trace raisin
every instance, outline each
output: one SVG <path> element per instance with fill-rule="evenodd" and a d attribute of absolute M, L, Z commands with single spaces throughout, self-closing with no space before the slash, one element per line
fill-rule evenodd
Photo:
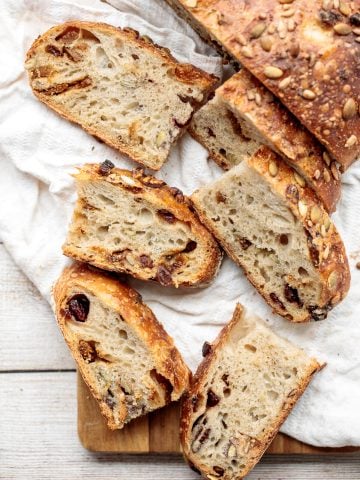
<path fill-rule="evenodd" d="M 216 194 L 216 202 L 219 203 L 226 203 L 226 198 L 219 190 Z"/>
<path fill-rule="evenodd" d="M 220 399 L 210 388 L 208 391 L 207 398 L 207 402 L 206 406 L 209 407 L 213 407 L 217 405 L 219 403 Z"/>
<path fill-rule="evenodd" d="M 214 472 L 220 476 L 223 476 L 225 471 L 222 467 L 216 466 L 213 467 Z"/>
<path fill-rule="evenodd" d="M 350 23 L 350 24 L 355 26 L 358 27 L 360 26 L 360 13 L 355 13 L 349 17 Z"/>
<path fill-rule="evenodd" d="M 189 240 L 185 248 L 182 252 L 183 253 L 187 253 L 191 252 L 197 248 L 197 242 L 195 241 Z"/>
<path fill-rule="evenodd" d="M 105 402 L 112 410 L 115 407 L 116 403 L 114 397 L 114 395 L 111 389 L 110 388 L 107 390 L 107 394 L 105 398 Z"/>
<path fill-rule="evenodd" d="M 239 237 L 238 242 L 239 240 L 240 245 L 243 250 L 247 250 L 252 244 L 253 243 L 246 238 L 244 237 Z"/>
<path fill-rule="evenodd" d="M 151 378 L 159 384 L 164 391 L 166 404 L 170 403 L 171 399 L 171 395 L 173 390 L 173 386 L 171 382 L 165 377 L 161 374 L 155 369 L 151 369 L 150 374 Z"/>
<path fill-rule="evenodd" d="M 164 286 L 168 286 L 172 285 L 172 278 L 171 274 L 167 268 L 162 265 L 161 264 L 158 268 L 156 277 L 160 284 Z"/>
<path fill-rule="evenodd" d="M 86 363 L 92 363 L 96 360 L 97 356 L 96 346 L 94 341 L 90 341 L 80 340 L 79 343 L 79 352 L 83 359 L 84 359 Z"/>
<path fill-rule="evenodd" d="M 226 386 L 229 386 L 229 382 L 228 380 L 229 374 L 223 374 L 221 378 L 223 382 L 224 382 Z"/>
<path fill-rule="evenodd" d="M 98 171 L 99 174 L 104 176 L 109 174 L 110 172 L 115 166 L 111 161 L 106 159 L 105 161 L 100 164 Z"/>
<path fill-rule="evenodd" d="M 321 9 L 319 13 L 319 15 L 321 22 L 327 25 L 332 26 L 339 22 L 342 18 L 341 14 L 338 13 L 333 11 L 329 11 Z"/>
<path fill-rule="evenodd" d="M 141 266 L 145 268 L 152 268 L 153 266 L 153 260 L 147 255 L 144 254 L 139 257 Z"/>
<path fill-rule="evenodd" d="M 202 347 L 202 356 L 204 357 L 208 355 L 211 352 L 212 348 L 211 344 L 209 342 L 205 341 Z"/>
<path fill-rule="evenodd" d="M 76 321 L 81 322 L 85 322 L 88 316 L 90 303 L 87 297 L 83 294 L 76 294 L 69 299 L 67 304 L 69 310 L 71 314 L 75 319 Z"/>
<path fill-rule="evenodd" d="M 286 195 L 287 199 L 294 203 L 297 203 L 299 199 L 299 192 L 296 186 L 292 184 L 291 184 L 287 186 L 286 191 Z"/>
<path fill-rule="evenodd" d="M 285 234 L 281 234 L 279 237 L 279 241 L 281 245 L 287 245 L 288 243 L 288 236 Z"/>
<path fill-rule="evenodd" d="M 170 187 L 169 190 L 172 195 L 173 195 L 176 200 L 180 202 L 184 202 L 185 199 L 183 194 L 181 190 L 175 187 Z"/>
<path fill-rule="evenodd" d="M 157 213 L 162 219 L 171 224 L 175 223 L 176 219 L 176 218 L 172 213 L 165 209 L 159 209 L 157 212 Z"/>
<path fill-rule="evenodd" d="M 65 29 L 65 30 L 55 37 L 56 42 L 60 40 L 64 43 L 71 43 L 79 37 L 80 32 L 79 28 L 71 26 L 70 26 Z"/>
<path fill-rule="evenodd" d="M 207 132 L 210 137 L 216 137 L 216 136 L 211 128 L 207 128 Z"/>
<path fill-rule="evenodd" d="M 286 299 L 287 300 L 291 303 L 295 303 L 299 305 L 299 307 L 302 307 L 303 306 L 303 302 L 301 301 L 299 297 L 298 291 L 297 289 L 290 286 L 291 285 L 286 284 L 284 290 L 284 295 Z"/>
<path fill-rule="evenodd" d="M 136 54 L 131 54 L 131 55 L 134 60 L 138 60 L 139 58 L 140 57 Z"/>
<path fill-rule="evenodd" d="M 210 433 L 211 429 L 209 428 L 207 429 L 206 429 L 199 439 L 199 443 L 202 444 L 209 438 Z"/>
<path fill-rule="evenodd" d="M 63 52 L 59 49 L 53 45 L 48 45 L 45 47 L 45 51 L 50 54 L 57 57 L 62 56 L 63 56 Z"/>
<path fill-rule="evenodd" d="M 270 299 L 282 309 L 285 310 L 285 306 L 284 305 L 280 300 L 276 294 L 272 292 L 271 294 L 270 292 Z"/>

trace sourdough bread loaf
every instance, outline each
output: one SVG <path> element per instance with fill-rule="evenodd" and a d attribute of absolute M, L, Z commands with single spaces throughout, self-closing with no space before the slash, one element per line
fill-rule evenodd
<path fill-rule="evenodd" d="M 193 118 L 190 128 L 192 133 L 208 149 L 219 152 L 213 159 L 217 160 L 221 152 L 226 159 L 222 163 L 229 167 L 238 163 L 244 158 L 249 158 L 255 150 L 256 146 L 266 145 L 284 158 L 299 174 L 298 180 L 301 184 L 305 181 L 313 189 L 328 211 L 333 212 L 336 208 L 336 204 L 339 199 L 341 187 L 340 175 L 336 164 L 321 145 L 297 120 L 261 83 L 246 70 L 242 69 L 217 89 L 214 99 L 199 110 Z M 231 142 L 236 143 L 229 149 Z M 216 116 L 216 107 L 220 112 Z"/>
<path fill-rule="evenodd" d="M 191 65 L 178 63 L 170 54 L 168 49 L 156 45 L 147 37 L 140 37 L 135 30 L 115 28 L 107 24 L 73 21 L 51 28 L 34 42 L 27 54 L 26 63 L 31 87 L 37 98 L 65 118 L 80 125 L 88 132 L 145 166 L 158 170 L 167 159 L 170 149 L 189 122 L 194 111 L 203 103 L 215 84 L 215 78 Z"/>
<path fill-rule="evenodd" d="M 221 52 L 225 52 L 241 63 L 281 100 L 284 104 L 318 139 L 345 170 L 360 154 L 360 117 L 358 111 L 360 84 L 358 80 L 358 59 L 360 48 L 360 2 L 324 0 L 254 0 L 250 2 L 246 0 L 166 0 L 170 5 L 193 26 L 202 37 Z"/>
<path fill-rule="evenodd" d="M 103 269 L 118 272 L 124 272 L 143 280 L 155 280 L 164 286 L 184 287 L 205 285 L 213 279 L 217 272 L 221 262 L 222 254 L 214 238 L 200 222 L 196 214 L 192 211 L 190 202 L 178 189 L 169 187 L 163 181 L 147 175 L 141 170 L 130 171 L 114 168 L 109 161 L 100 165 L 92 164 L 85 165 L 76 176 L 78 199 L 63 251 L 65 255 Z"/>
<path fill-rule="evenodd" d="M 303 322 L 311 319 L 318 320 L 326 318 L 328 311 L 344 298 L 349 288 L 350 276 L 348 263 L 343 243 L 334 225 L 325 210 L 312 191 L 308 187 L 299 185 L 294 170 L 290 169 L 282 159 L 266 147 L 261 147 L 248 162 L 244 161 L 212 183 L 196 191 L 191 198 L 202 221 L 213 233 L 229 256 L 242 268 L 250 281 L 269 304 L 274 311 L 293 322 Z"/>
<path fill-rule="evenodd" d="M 163 406 L 174 400 L 178 400 L 188 386 L 189 378 L 189 371 L 172 340 L 136 291 L 105 273 L 80 264 L 76 264 L 64 270 L 54 288 L 54 296 L 58 323 L 83 378 L 98 402 L 102 413 L 111 429 L 119 429 L 133 419 Z"/>
<path fill-rule="evenodd" d="M 306 388 L 312 377 L 321 367 L 315 359 L 308 356 L 304 351 L 272 332 L 260 319 L 244 311 L 241 306 L 237 305 L 232 320 L 224 327 L 213 344 L 205 343 L 203 349 L 204 358 L 191 382 L 189 391 L 183 399 L 181 417 L 181 442 L 184 454 L 191 467 L 210 480 L 237 480 L 243 478 L 260 459 L 295 404 Z"/>

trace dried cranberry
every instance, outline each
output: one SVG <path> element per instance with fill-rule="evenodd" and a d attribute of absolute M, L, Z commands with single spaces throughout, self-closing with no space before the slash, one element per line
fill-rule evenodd
<path fill-rule="evenodd" d="M 172 285 L 172 278 L 171 274 L 167 268 L 162 265 L 161 264 L 158 268 L 157 273 L 157 277 L 156 277 L 160 284 L 164 286 L 168 286 Z"/>
<path fill-rule="evenodd" d="M 165 209 L 159 209 L 157 212 L 157 213 L 162 219 L 171 224 L 175 223 L 176 219 L 176 218 L 172 213 Z"/>
<path fill-rule="evenodd" d="M 100 164 L 98 172 L 99 172 L 99 174 L 104 176 L 109 174 L 112 169 L 114 168 L 114 164 L 109 160 L 106 160 Z"/>
<path fill-rule="evenodd" d="M 202 347 L 202 356 L 204 357 L 208 355 L 211 351 L 212 347 L 210 343 L 206 341 L 205 341 Z"/>
<path fill-rule="evenodd" d="M 71 314 L 75 319 L 76 321 L 81 322 L 85 322 L 88 316 L 90 303 L 87 297 L 83 294 L 76 294 L 69 299 L 67 304 L 69 310 Z"/>
<path fill-rule="evenodd" d="M 210 388 L 208 391 L 207 398 L 207 402 L 206 406 L 209 407 L 213 407 L 217 405 L 219 403 L 220 399 Z"/>

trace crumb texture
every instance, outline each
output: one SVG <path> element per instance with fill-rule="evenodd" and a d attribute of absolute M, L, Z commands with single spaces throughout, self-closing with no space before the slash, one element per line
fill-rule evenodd
<path fill-rule="evenodd" d="M 78 192 L 79 197 L 67 239 L 63 248 L 65 254 L 107 270 L 125 272 L 144 280 L 155 280 L 165 286 L 191 286 L 209 282 L 217 272 L 221 258 L 219 249 L 211 234 L 202 226 L 197 218 L 191 211 L 180 191 L 167 187 L 163 182 L 152 177 L 117 169 L 107 176 L 98 175 L 96 166 L 87 166 L 77 178 Z"/>
<path fill-rule="evenodd" d="M 214 344 L 209 346 L 208 351 L 194 378 L 182 410 L 182 431 L 181 436 L 185 453 L 191 463 L 203 473 L 206 478 L 241 479 L 258 461 L 310 380 L 311 375 L 319 369 L 319 364 L 302 350 L 276 335 L 259 319 L 243 312 L 241 307 L 237 306 L 233 319 L 224 329 Z"/>
<path fill-rule="evenodd" d="M 79 22 L 74 22 L 52 28 L 37 40 L 28 52 L 26 64 L 32 88 L 39 99 L 67 118 L 79 124 L 89 132 L 141 163 L 153 169 L 159 169 L 168 156 L 170 148 L 191 119 L 192 114 L 204 101 L 214 82 L 212 77 L 190 65 L 177 63 L 166 50 L 153 44 L 149 39 L 141 37 L 136 32 L 129 29 L 122 30 L 102 24 Z"/>

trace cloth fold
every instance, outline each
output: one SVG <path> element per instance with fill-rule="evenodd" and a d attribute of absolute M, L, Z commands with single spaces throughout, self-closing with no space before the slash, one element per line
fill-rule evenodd
<path fill-rule="evenodd" d="M 0 67 L 0 237 L 15 261 L 49 302 L 51 298 L 51 286 L 67 262 L 60 252 L 76 196 L 71 174 L 75 167 L 86 162 L 100 162 L 108 158 L 120 167 L 133 168 L 133 163 L 57 115 L 35 99 L 28 84 L 23 65 L 25 54 L 34 39 L 53 25 L 72 19 L 106 22 L 116 26 L 129 26 L 151 37 L 156 43 L 168 47 L 179 61 L 187 61 L 221 77 L 224 72 L 222 62 L 212 49 L 204 44 L 193 30 L 174 14 L 163 0 L 109 0 L 105 3 L 95 0 L 18 0 L 3 0 L 2 5 L 0 44 L 2 61 Z M 334 219 L 347 247 L 353 277 L 350 293 L 344 302 L 331 313 L 328 320 L 305 325 L 294 325 L 274 315 L 237 267 L 227 257 L 214 283 L 205 289 L 182 291 L 136 281 L 131 282 L 139 291 L 172 336 L 191 368 L 195 369 L 201 358 L 201 347 L 205 340 L 212 340 L 231 316 L 236 302 L 240 302 L 266 320 L 276 332 L 306 349 L 308 353 L 327 363 L 327 367 L 318 374 L 282 428 L 284 432 L 302 441 L 320 446 L 360 445 L 360 349 L 359 300 L 360 272 L 354 266 L 360 260 L 359 221 L 357 212 L 360 207 L 360 164 L 356 164 L 343 176 L 343 196 Z M 219 176 L 222 172 L 207 156 L 206 151 L 186 134 L 172 150 L 169 160 L 156 176 L 187 193 Z"/>

